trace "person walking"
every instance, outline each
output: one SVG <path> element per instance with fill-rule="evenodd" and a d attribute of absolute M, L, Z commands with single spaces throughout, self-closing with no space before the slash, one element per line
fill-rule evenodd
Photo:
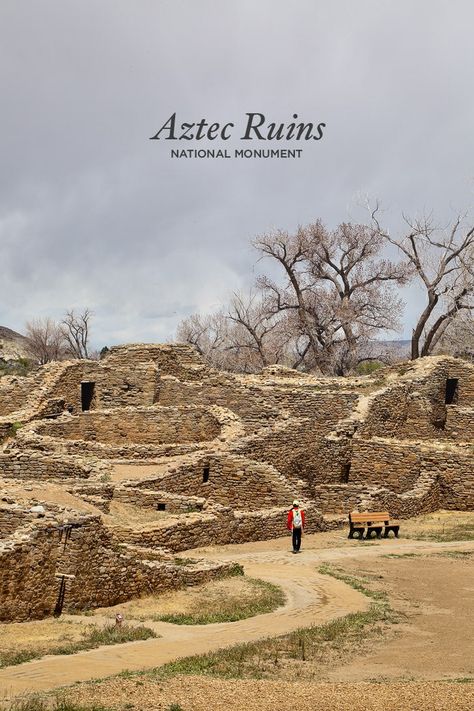
<path fill-rule="evenodd" d="M 301 508 L 298 500 L 294 500 L 292 507 L 288 513 L 287 522 L 287 527 L 292 533 L 292 537 L 293 553 L 298 553 L 301 546 L 301 538 L 305 523 L 305 514 L 303 509 Z"/>

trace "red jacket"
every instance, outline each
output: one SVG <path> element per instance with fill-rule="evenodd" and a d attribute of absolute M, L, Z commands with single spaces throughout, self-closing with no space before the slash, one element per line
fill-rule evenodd
<path fill-rule="evenodd" d="M 288 512 L 287 524 L 287 528 L 290 530 L 294 529 L 293 528 L 293 513 L 295 510 L 299 510 L 300 514 L 301 514 L 302 524 L 302 528 L 304 528 L 305 522 L 305 514 L 304 510 L 299 507 L 297 507 L 297 509 L 294 507 Z"/>

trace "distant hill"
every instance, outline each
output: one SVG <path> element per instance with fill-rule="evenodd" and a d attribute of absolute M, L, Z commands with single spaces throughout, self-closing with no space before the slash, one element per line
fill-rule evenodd
<path fill-rule="evenodd" d="M 26 337 L 21 334 L 16 332 L 9 328 L 0 325 L 0 360 L 7 362 L 17 360 L 20 358 L 28 358 L 28 343 Z"/>

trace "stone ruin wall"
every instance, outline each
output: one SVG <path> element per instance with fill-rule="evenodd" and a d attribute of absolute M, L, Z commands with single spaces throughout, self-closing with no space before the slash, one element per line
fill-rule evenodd
<path fill-rule="evenodd" d="M 289 506 L 265 510 L 263 516 L 261 511 L 241 512 L 230 509 L 201 514 L 190 514 L 180 517 L 179 524 L 171 518 L 153 526 L 145 526 L 138 530 L 115 526 L 114 533 L 117 540 L 148 548 L 169 548 L 176 552 L 212 544 L 219 545 L 271 539 L 288 535 L 286 524 L 286 516 Z M 322 520 L 321 513 L 308 507 L 308 524 L 305 530 L 309 533 L 328 529 L 331 525 Z"/>
<path fill-rule="evenodd" d="M 5 376 L 0 379 L 0 417 L 3 417 L 21 409 L 21 408 L 26 401 L 30 392 L 30 384 L 29 379 L 10 376 Z"/>
<path fill-rule="evenodd" d="M 200 442 L 212 440 L 219 436 L 221 428 L 218 421 L 210 412 L 192 407 L 184 408 L 167 407 L 158 409 L 150 408 L 114 408 L 113 410 L 84 412 L 75 417 L 65 416 L 59 420 L 43 421 L 35 425 L 35 430 L 38 435 L 71 440 L 97 441 L 106 444 L 122 444 L 128 442 L 139 444 L 155 444 Z"/>
<path fill-rule="evenodd" d="M 229 409 L 242 419 L 246 432 L 251 433 L 258 430 L 264 424 L 269 424 L 275 421 L 279 415 L 278 409 L 270 402 L 263 399 L 261 391 L 254 387 L 246 387 L 237 380 L 232 381 L 229 377 L 224 376 L 216 378 L 212 377 L 204 382 L 182 382 L 173 377 L 166 375 L 159 380 L 157 402 L 162 406 L 183 406 L 191 403 L 196 406 L 203 407 L 219 406 Z"/>
<path fill-rule="evenodd" d="M 104 594 L 108 604 L 118 589 L 128 599 L 156 579 L 156 585 L 163 584 L 163 568 L 158 575 L 149 561 L 131 553 L 140 549 L 178 551 L 212 543 L 233 543 L 286 535 L 285 511 L 295 494 L 307 503 L 309 531 L 326 529 L 338 523 L 320 513 L 347 515 L 348 510 L 388 509 L 393 516 L 407 517 L 441 508 L 468 510 L 474 507 L 473 467 L 474 367 L 448 358 L 437 358 L 393 368 L 371 379 L 344 381 L 344 387 L 307 376 L 290 376 L 282 370 L 264 372 L 261 376 L 239 376 L 217 373 L 204 366 L 192 349 L 182 346 L 134 346 L 114 349 L 99 363 L 60 364 L 47 370 L 48 378 L 36 400 L 36 415 L 69 405 L 79 411 L 81 381 L 96 382 L 92 412 L 34 423 L 21 429 L 0 455 L 0 474 L 17 479 L 65 480 L 69 491 L 107 512 L 113 500 L 149 509 L 165 504 L 166 514 L 160 521 L 134 528 L 111 525 L 109 530 L 91 520 L 73 533 L 78 554 L 72 558 L 81 584 L 70 584 L 67 595 L 68 605 L 83 606 Z M 139 482 L 100 483 L 100 477 L 109 471 L 107 457 L 117 461 L 148 460 L 169 457 L 159 473 Z M 0 548 L 0 589 L 12 606 L 13 592 L 21 577 L 7 571 L 13 559 L 21 567 L 35 562 L 31 545 L 17 540 L 11 549 Z M 57 581 L 40 596 L 49 612 L 33 605 L 24 586 L 20 587 L 23 609 L 4 614 L 49 614 L 57 591 Z M 66 564 L 40 531 L 35 529 L 39 548 L 55 558 L 58 566 Z M 451 405 L 444 402 L 447 378 L 459 378 L 458 394 Z M 151 432 L 141 413 L 127 407 L 156 409 L 155 431 Z M 184 440 L 188 429 L 190 438 L 203 438 L 191 444 L 155 445 L 157 439 Z M 178 417 L 165 425 L 157 412 L 169 405 Z M 219 428 L 213 430 L 211 407 L 225 407 L 227 414 L 217 417 Z M 194 407 L 194 421 L 189 427 L 182 412 Z M 112 406 L 121 418 L 118 424 L 103 408 Z M 88 571 L 81 569 L 79 550 L 91 563 Z M 13 536 L 18 536 L 18 520 L 10 519 Z M 121 441 L 141 440 L 142 444 L 119 446 Z M 17 402 L 24 405 L 25 387 Z M 203 481 L 204 467 L 209 468 L 207 482 Z M 202 415 L 200 424 L 195 417 L 200 407 Z M 0 434 L 8 422 L 0 420 Z M 178 464 L 172 457 L 179 454 L 182 458 Z M 103 575 L 114 582 L 109 588 Z M 65 435 L 82 439 L 63 440 Z"/>
<path fill-rule="evenodd" d="M 227 455 L 219 457 L 210 455 L 200 456 L 183 465 L 171 465 L 166 473 L 156 478 L 144 480 L 135 484 L 133 488 L 139 490 L 156 490 L 209 500 L 224 506 L 251 511 L 287 505 L 294 496 L 292 488 L 279 472 L 267 465 L 248 460 L 242 457 Z M 204 481 L 205 470 L 209 480 Z"/>
<path fill-rule="evenodd" d="M 0 476 L 8 478 L 32 480 L 69 479 L 87 479 L 93 470 L 97 475 L 105 474 L 109 469 L 101 463 L 91 461 L 85 462 L 80 459 L 62 454 L 46 454 L 39 452 L 14 449 L 7 452 L 0 452 Z"/>
<path fill-rule="evenodd" d="M 39 619 L 53 614 L 58 598 L 60 582 L 59 574 L 72 575 L 73 579 L 66 580 L 65 612 L 114 605 L 144 594 L 157 593 L 187 585 L 195 585 L 229 573 L 233 565 L 223 563 L 212 566 L 197 563 L 186 568 L 171 561 L 138 560 L 119 545 L 101 523 L 99 517 L 88 517 L 76 518 L 68 540 L 58 531 L 58 526 L 47 522 L 40 522 L 30 530 L 24 530 L 23 534 L 6 541 L 0 541 L 0 621 L 21 621 L 29 619 Z"/>

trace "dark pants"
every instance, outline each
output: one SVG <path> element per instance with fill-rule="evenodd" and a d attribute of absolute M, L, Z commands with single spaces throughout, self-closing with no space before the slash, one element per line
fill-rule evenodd
<path fill-rule="evenodd" d="M 302 530 L 303 529 L 294 527 L 292 531 L 292 538 L 293 550 L 298 551 L 300 550 L 301 542 Z"/>

